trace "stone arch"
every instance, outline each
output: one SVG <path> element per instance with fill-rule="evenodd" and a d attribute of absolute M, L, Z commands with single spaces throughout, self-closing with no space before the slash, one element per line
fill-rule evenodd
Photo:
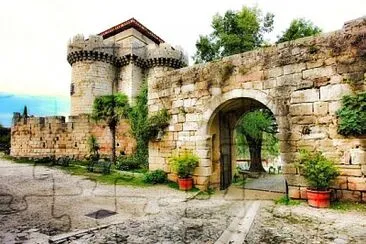
<path fill-rule="evenodd" d="M 219 95 L 213 96 L 210 100 L 206 102 L 206 108 L 207 108 L 203 114 L 202 119 L 200 122 L 200 128 L 197 135 L 204 137 L 208 135 L 208 131 L 213 118 L 219 109 L 221 105 L 231 100 L 241 98 L 246 98 L 255 100 L 259 102 L 268 108 L 273 114 L 276 118 L 276 121 L 280 128 L 283 128 L 281 120 L 277 119 L 277 115 L 279 114 L 277 107 L 274 102 L 272 97 L 265 92 L 260 90 L 252 89 L 235 89 Z"/>
<path fill-rule="evenodd" d="M 219 113 L 225 113 L 233 109 L 238 109 L 235 113 L 234 117 L 230 118 L 232 124 L 227 126 L 230 131 L 224 140 L 230 139 L 230 146 L 226 147 L 228 150 L 230 155 L 228 160 L 231 166 L 227 170 L 231 172 L 235 171 L 236 160 L 234 141 L 234 128 L 241 116 L 252 108 L 266 108 L 270 110 L 274 116 L 279 129 L 279 134 L 283 134 L 286 129 L 286 124 L 283 118 L 280 118 L 281 112 L 279 111 L 274 99 L 265 92 L 253 89 L 235 89 L 230 91 L 213 97 L 207 101 L 206 101 L 204 106 L 207 108 L 203 114 L 200 123 L 198 134 L 199 138 L 206 141 L 205 142 L 209 157 L 207 161 L 210 163 L 211 171 L 208 181 L 216 187 L 219 182 L 221 188 L 223 180 L 222 175 L 223 169 L 218 170 L 221 166 L 222 146 L 223 141 L 221 128 L 223 128 L 218 117 L 220 117 Z M 231 173 L 225 178 L 234 176 Z M 284 145 L 285 141 L 283 140 L 279 143 Z M 229 185 L 231 182 L 231 178 L 228 183 Z"/>

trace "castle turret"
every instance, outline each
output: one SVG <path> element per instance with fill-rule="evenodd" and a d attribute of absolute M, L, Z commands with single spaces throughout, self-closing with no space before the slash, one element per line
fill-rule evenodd
<path fill-rule="evenodd" d="M 104 41 L 102 36 L 90 36 L 86 41 L 82 35 L 76 35 L 68 46 L 68 52 L 67 59 L 72 67 L 72 78 L 70 90 L 71 100 L 71 115 L 75 115 L 92 112 L 92 107 L 94 100 L 97 96 L 112 94 L 113 87 L 117 79 L 117 73 L 118 59 L 116 54 L 118 53 L 118 47 L 114 42 Z"/>

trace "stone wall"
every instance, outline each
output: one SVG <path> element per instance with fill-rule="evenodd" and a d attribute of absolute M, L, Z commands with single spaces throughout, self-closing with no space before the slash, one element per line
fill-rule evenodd
<path fill-rule="evenodd" d="M 161 168 L 170 173 L 168 161 L 174 150 L 191 149 L 202 158 L 194 174 L 195 183 L 202 188 L 215 182 L 211 177 L 217 174 L 218 167 L 212 162 L 219 157 L 212 151 L 214 119 L 218 112 L 235 105 L 234 101 L 238 99 L 254 100 L 270 109 L 275 116 L 279 129 L 281 159 L 285 162 L 284 174 L 289 184 L 289 193 L 292 198 L 304 198 L 306 183 L 293 164 L 300 148 L 319 150 L 334 161 L 341 170 L 341 175 L 333 185 L 337 197 L 361 201 L 366 201 L 366 137 L 344 137 L 337 133 L 337 121 L 336 111 L 341 105 L 341 98 L 345 95 L 365 91 L 366 53 L 366 19 L 358 19 L 345 24 L 342 30 L 314 37 L 310 37 L 228 57 L 218 61 L 172 71 L 155 70 L 153 75 L 148 75 L 150 113 L 166 107 L 173 116 L 162 140 L 149 144 L 149 164 L 151 169 Z M 356 87 L 351 85 L 354 81 L 362 84 Z M 170 178 L 176 177 L 171 173 Z"/>
<path fill-rule="evenodd" d="M 111 132 L 106 124 L 93 122 L 88 115 L 70 116 L 68 122 L 65 122 L 65 117 L 60 116 L 48 117 L 32 117 L 26 118 L 22 117 L 18 114 L 15 114 L 13 124 L 11 131 L 11 156 L 18 157 L 40 158 L 44 157 L 53 156 L 57 158 L 67 156 L 73 157 L 76 159 L 83 159 L 89 155 L 87 139 L 92 135 L 96 137 L 100 147 L 100 154 L 105 157 L 109 157 L 111 153 Z M 122 152 L 126 154 L 131 154 L 135 148 L 135 140 L 129 132 L 130 127 L 127 121 L 121 121 L 117 128 L 116 139 L 116 153 L 118 156 Z"/>

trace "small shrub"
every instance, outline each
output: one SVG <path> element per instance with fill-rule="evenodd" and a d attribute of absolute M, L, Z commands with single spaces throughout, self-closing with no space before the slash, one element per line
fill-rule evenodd
<path fill-rule="evenodd" d="M 166 182 L 167 180 L 167 175 L 163 170 L 159 169 L 157 170 L 151 171 L 144 174 L 144 176 L 143 180 L 145 183 L 156 184 L 161 184 Z"/>
<path fill-rule="evenodd" d="M 150 140 L 156 138 L 159 132 L 159 131 L 163 131 L 163 129 L 169 125 L 170 115 L 169 115 L 167 110 L 165 109 L 161 109 L 163 110 L 160 110 L 148 118 L 147 128 L 146 132 Z"/>
<path fill-rule="evenodd" d="M 315 153 L 304 150 L 300 150 L 300 156 L 298 160 L 298 165 L 302 170 L 304 176 L 308 182 L 311 187 L 317 190 L 324 190 L 328 189 L 331 182 L 339 175 L 338 170 L 332 161 L 331 161 L 321 154 L 321 152 L 315 152 Z"/>
<path fill-rule="evenodd" d="M 189 151 L 185 151 L 181 154 L 179 154 L 171 157 L 169 160 L 170 165 L 175 173 L 181 178 L 186 178 L 190 177 L 193 173 L 194 169 L 198 166 L 199 158 L 199 157 L 193 154 L 193 153 Z"/>
<path fill-rule="evenodd" d="M 235 67 L 232 63 L 225 63 L 227 64 L 223 64 L 223 66 L 219 69 L 221 70 L 219 70 L 222 81 L 225 81 L 229 79 L 233 72 Z"/>
<path fill-rule="evenodd" d="M 120 170 L 127 171 L 141 168 L 140 165 L 140 163 L 138 159 L 139 158 L 134 155 L 127 155 L 129 156 L 123 155 L 125 156 L 120 156 L 117 160 L 117 164 L 116 168 Z"/>
<path fill-rule="evenodd" d="M 338 133 L 345 136 L 353 136 L 366 135 L 366 92 L 364 92 L 353 96 L 351 95 L 344 96 L 342 99 L 342 106 L 337 112 L 339 120 L 338 125 Z"/>
<path fill-rule="evenodd" d="M 290 205 L 288 206 L 300 205 L 301 203 L 301 201 L 299 200 L 292 200 L 286 195 L 276 200 L 275 201 L 276 204 L 283 205 Z"/>

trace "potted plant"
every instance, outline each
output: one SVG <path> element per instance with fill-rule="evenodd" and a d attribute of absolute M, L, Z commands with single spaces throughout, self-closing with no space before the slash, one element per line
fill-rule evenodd
<path fill-rule="evenodd" d="M 194 170 L 198 165 L 199 159 L 200 158 L 192 153 L 193 152 L 188 151 L 184 151 L 183 153 L 173 156 L 169 159 L 169 162 L 172 169 L 178 176 L 178 181 L 179 189 L 182 190 L 188 190 L 192 189 L 193 185 L 193 181 L 192 176 Z"/>
<path fill-rule="evenodd" d="M 307 194 L 308 204 L 313 207 L 321 208 L 325 208 L 330 206 L 330 192 L 329 187 L 331 183 L 339 174 L 337 167 L 328 159 L 320 152 L 310 152 L 305 150 L 301 150 L 299 160 L 298 158 L 298 163 L 300 167 L 301 173 L 305 178 L 310 186 L 307 190 Z"/>

